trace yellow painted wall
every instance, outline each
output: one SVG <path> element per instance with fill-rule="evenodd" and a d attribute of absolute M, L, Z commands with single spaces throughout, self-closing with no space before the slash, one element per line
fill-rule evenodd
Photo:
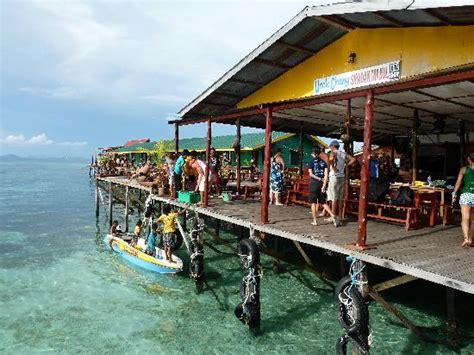
<path fill-rule="evenodd" d="M 474 63 L 474 26 L 448 26 L 442 27 L 387 28 L 377 29 L 355 29 L 308 59 L 241 101 L 237 106 L 243 108 L 260 104 L 304 97 L 312 96 L 314 80 L 332 75 L 355 70 L 396 60 L 401 60 L 401 79 L 457 66 Z M 354 52 L 358 55 L 354 64 L 347 63 L 347 58 L 350 52 Z"/>

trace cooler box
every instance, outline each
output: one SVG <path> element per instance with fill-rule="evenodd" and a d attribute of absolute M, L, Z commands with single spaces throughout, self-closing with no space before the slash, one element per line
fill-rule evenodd
<path fill-rule="evenodd" d="M 188 203 L 196 203 L 200 202 L 200 195 L 198 192 L 194 192 L 186 191 L 183 190 L 178 192 L 178 200 L 179 202 Z"/>

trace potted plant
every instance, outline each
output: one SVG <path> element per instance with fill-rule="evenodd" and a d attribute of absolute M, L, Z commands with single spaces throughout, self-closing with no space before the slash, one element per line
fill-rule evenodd
<path fill-rule="evenodd" d="M 158 196 L 164 196 L 165 186 L 168 180 L 168 171 L 166 163 L 164 163 L 166 153 L 172 150 L 172 143 L 169 141 L 160 140 L 162 141 L 157 141 L 153 149 L 150 151 L 149 156 L 150 160 L 158 167 L 158 171 L 156 176 L 155 181 L 158 186 Z"/>

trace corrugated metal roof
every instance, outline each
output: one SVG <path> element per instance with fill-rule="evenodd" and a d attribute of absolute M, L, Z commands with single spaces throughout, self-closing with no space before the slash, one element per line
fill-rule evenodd
<path fill-rule="evenodd" d="M 245 149 L 249 150 L 258 148 L 264 145 L 265 139 L 265 133 L 250 133 L 241 135 L 241 149 L 245 150 Z M 137 153 L 147 153 L 154 149 L 157 142 L 153 140 L 153 142 L 144 143 L 132 145 L 115 150 L 114 153 L 122 154 Z M 190 151 L 194 150 L 199 151 L 204 151 L 206 148 L 206 138 L 188 138 L 179 140 L 179 146 L 180 150 L 186 149 Z M 225 135 L 212 137 L 212 146 L 218 150 L 233 150 L 233 145 L 237 136 L 233 135 Z M 272 141 L 277 141 L 289 138 L 295 134 L 280 132 L 272 132 Z M 327 148 L 327 145 L 317 137 L 313 136 L 312 139 L 317 143 Z M 174 147 L 174 141 L 172 140 L 165 141 L 165 145 L 172 146 Z"/>
<path fill-rule="evenodd" d="M 457 25 L 474 25 L 474 1 L 442 1 L 438 0 L 412 1 L 389 1 L 344 3 L 317 7 L 306 7 L 286 24 L 239 62 L 200 95 L 182 109 L 179 114 L 185 119 L 222 115 L 236 111 L 236 104 L 251 94 L 349 32 L 356 28 L 400 27 Z"/>

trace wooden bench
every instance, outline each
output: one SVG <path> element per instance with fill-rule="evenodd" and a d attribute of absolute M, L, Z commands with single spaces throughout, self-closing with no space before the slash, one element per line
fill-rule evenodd
<path fill-rule="evenodd" d="M 308 206 L 312 205 L 308 202 L 309 194 L 309 176 L 306 176 L 301 179 L 295 180 L 293 186 L 293 188 L 287 191 L 286 200 L 286 205 L 290 204 L 290 203 L 303 205 Z"/>
<path fill-rule="evenodd" d="M 382 203 L 378 203 L 368 202 L 368 206 L 376 209 L 377 213 L 369 213 L 366 215 L 370 218 L 376 219 L 388 222 L 403 224 L 406 231 L 418 228 L 418 217 L 420 209 L 416 207 L 410 206 L 402 206 L 390 204 Z M 358 215 L 358 208 L 359 200 L 345 200 L 346 209 L 346 213 Z M 405 215 L 404 219 L 390 216 L 383 215 L 383 211 L 389 209 L 399 211 L 403 211 Z"/>

